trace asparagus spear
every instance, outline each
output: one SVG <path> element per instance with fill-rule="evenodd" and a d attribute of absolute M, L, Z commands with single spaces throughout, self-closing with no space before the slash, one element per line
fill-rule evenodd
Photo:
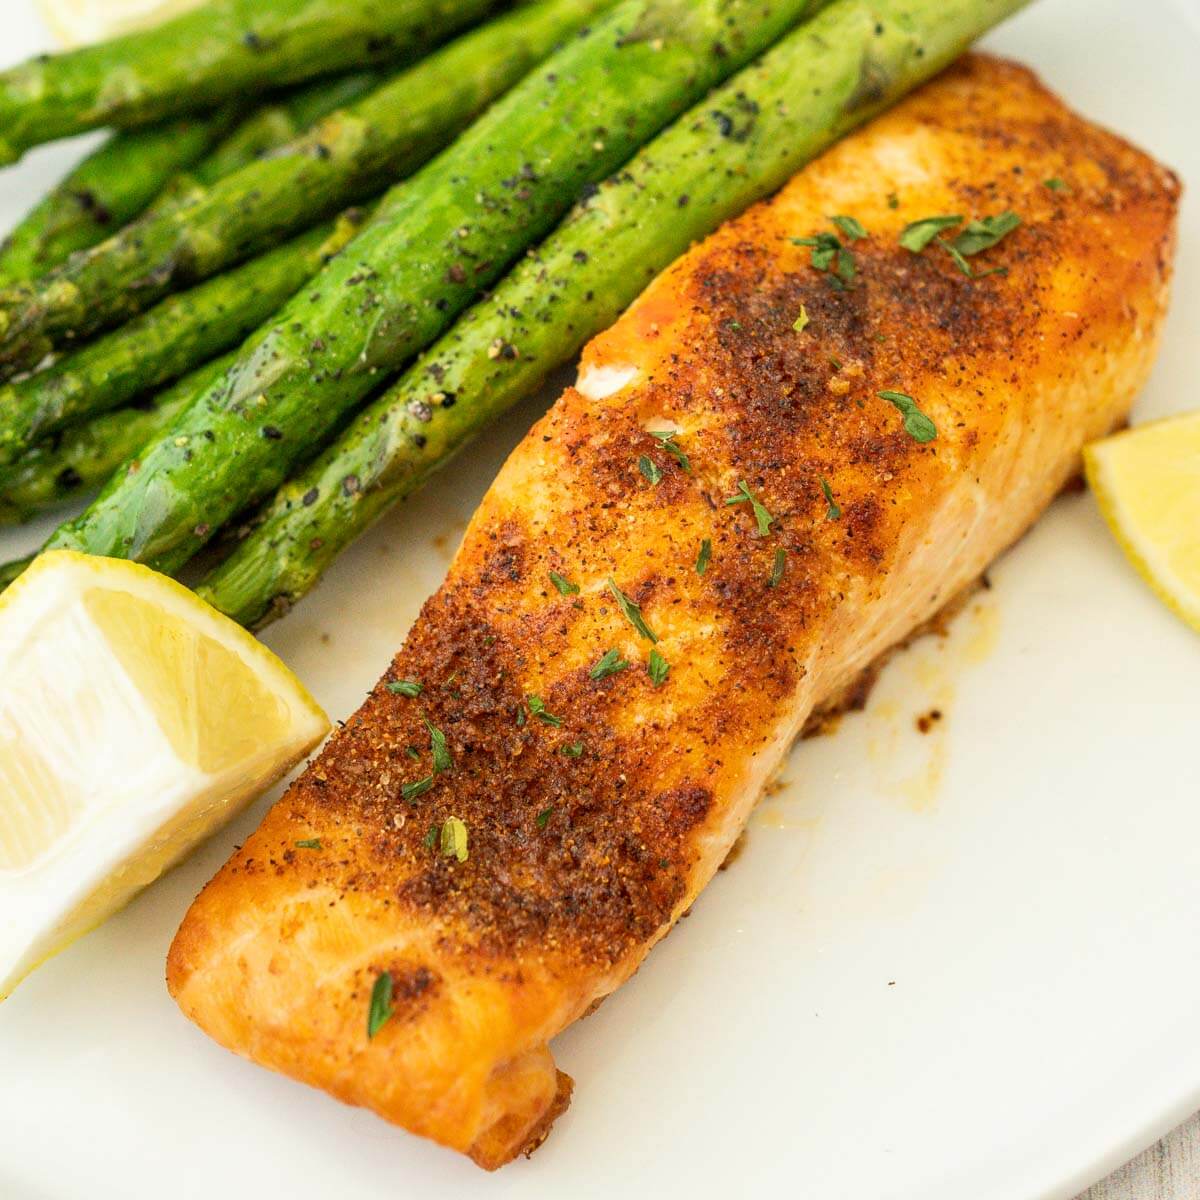
<path fill-rule="evenodd" d="M 4 467 L 14 463 L 39 440 L 85 417 L 115 408 L 174 379 L 196 365 L 235 345 L 269 317 L 338 251 L 347 244 L 362 222 L 360 214 L 352 214 L 330 226 L 319 227 L 223 276 L 209 280 L 190 291 L 169 298 L 139 318 L 63 358 L 46 369 L 0 387 L 0 484 L 3 488 Z"/>
<path fill-rule="evenodd" d="M 183 118 L 141 130 L 116 133 L 89 156 L 33 209 L 0 246 L 0 285 L 31 280 L 63 262 L 74 251 L 96 245 L 144 210 L 174 174 L 195 164 L 232 125 L 241 110 L 231 103 L 209 117 Z"/>
<path fill-rule="evenodd" d="M 32 555 L 18 560 L 9 562 L 0 566 L 0 591 L 2 591 L 18 578 L 25 569 L 33 560 Z"/>
<path fill-rule="evenodd" d="M 301 136 L 325 116 L 366 96 L 388 78 L 390 73 L 384 67 L 316 81 L 296 88 L 254 111 L 193 166 L 178 172 L 166 182 L 161 192 L 142 211 L 155 214 L 203 195 L 201 191 Z"/>
<path fill-rule="evenodd" d="M 0 163 L 12 161 L 32 145 L 108 125 L 133 127 L 196 110 L 260 90 L 370 63 L 419 54 L 496 6 L 495 0 L 253 0 L 212 0 L 203 6 L 149 30 L 56 56 L 40 56 L 0 74 Z"/>
<path fill-rule="evenodd" d="M 0 293 L 0 363 L 29 367 L 65 335 L 80 336 L 129 318 L 177 286 L 193 283 L 365 196 L 373 195 L 432 156 L 477 114 L 593 14 L 611 5 L 612 0 L 550 0 L 520 9 L 456 41 L 353 106 L 329 116 L 298 141 L 150 217 L 30 285 Z"/>
<path fill-rule="evenodd" d="M 73 251 L 93 247 L 152 205 L 157 209 L 175 201 L 189 188 L 210 185 L 301 135 L 324 116 L 369 94 L 389 77 L 389 70 L 380 67 L 303 85 L 237 122 L 243 106 L 233 101 L 207 117 L 186 117 L 143 129 L 117 132 L 88 157 L 21 222 L 0 247 L 0 286 L 32 280 L 64 262 Z"/>
<path fill-rule="evenodd" d="M 83 515 L 54 534 L 51 545 L 135 558 L 169 572 L 178 568 L 236 511 L 273 490 L 380 381 L 435 338 L 513 259 L 562 217 L 580 188 L 607 176 L 647 138 L 802 17 L 810 0 L 626 0 L 502 99 L 448 151 L 385 199 L 381 212 L 345 251 L 249 342 L 228 377 L 205 394 L 159 439 L 141 453 L 138 471 L 118 475 Z"/>
<path fill-rule="evenodd" d="M 234 351 L 193 371 L 154 398 L 152 405 L 122 407 L 71 427 L 33 447 L 0 476 L 0 525 L 21 523 L 100 487 L 120 465 L 169 425 L 200 392 L 218 380 L 235 360 Z"/>
<path fill-rule="evenodd" d="M 618 315 L 648 281 L 693 241 L 782 184 L 797 169 L 848 130 L 940 69 L 989 26 L 1023 5 L 1024 0 L 840 0 L 727 83 L 650 144 L 594 198 L 584 201 L 533 257 L 522 262 L 487 299 L 474 307 L 378 400 L 368 407 L 322 456 L 279 490 L 260 525 L 198 589 L 209 602 L 247 626 L 264 625 L 306 594 L 340 552 L 394 502 L 410 494 L 489 422 L 532 391 Z M 877 86 L 865 96 L 859 84 L 864 62 Z"/>
<path fill-rule="evenodd" d="M 302 135 L 324 117 L 367 96 L 387 80 L 392 73 L 384 67 L 316 81 L 302 86 L 257 110 L 243 121 L 187 173 L 196 182 L 207 187 Z"/>

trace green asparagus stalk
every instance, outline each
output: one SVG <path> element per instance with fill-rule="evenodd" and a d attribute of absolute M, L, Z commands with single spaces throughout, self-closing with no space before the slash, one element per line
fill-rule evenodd
<path fill-rule="evenodd" d="M 0 593 L 12 583 L 13 583 L 33 560 L 32 555 L 0 565 Z"/>
<path fill-rule="evenodd" d="M 155 214 L 203 195 L 202 190 L 300 137 L 325 116 L 360 99 L 373 91 L 393 73 L 380 68 L 316 81 L 299 87 L 254 111 L 193 166 L 178 172 L 164 184 L 162 191 L 142 211 Z"/>
<path fill-rule="evenodd" d="M 113 134 L 31 210 L 0 247 L 0 285 L 29 281 L 61 264 L 74 251 L 94 246 L 143 211 L 177 172 L 193 167 L 230 128 L 241 110 L 232 103 L 210 116 L 180 119 L 144 129 Z"/>
<path fill-rule="evenodd" d="M 119 474 L 85 513 L 53 535 L 50 545 L 138 559 L 168 572 L 176 570 L 237 510 L 270 493 L 387 375 L 432 341 L 514 258 L 556 224 L 580 189 L 609 175 L 649 137 L 802 18 L 811 0 L 625 0 L 501 100 L 445 153 L 385 199 L 381 212 L 349 247 L 248 343 L 233 370 L 139 456 L 139 470 Z"/>
<path fill-rule="evenodd" d="M 250 0 L 210 0 L 205 5 L 154 28 L 60 55 L 40 56 L 0 74 L 0 163 L 12 161 L 33 145 L 104 126 L 138 126 L 218 104 L 224 100 L 374 62 L 419 55 L 449 34 L 466 26 L 496 6 L 495 0 Z"/>
<path fill-rule="evenodd" d="M 243 106 L 233 101 L 206 117 L 186 117 L 154 126 L 115 133 L 34 208 L 0 246 L 0 286 L 32 280 L 63 263 L 74 251 L 95 246 L 147 209 L 172 203 L 188 189 L 210 185 L 303 134 L 323 117 L 371 93 L 393 73 L 383 67 L 317 81 L 296 88 L 238 122 Z"/>
<path fill-rule="evenodd" d="M 4 485 L 4 471 L 40 440 L 83 418 L 118 407 L 170 381 L 211 357 L 235 346 L 269 317 L 335 254 L 347 244 L 362 223 L 362 214 L 352 214 L 330 226 L 318 227 L 228 273 L 168 299 L 139 318 L 37 372 L 0 387 L 0 491 Z"/>
<path fill-rule="evenodd" d="M 187 173 L 199 185 L 209 186 L 302 135 L 324 117 L 367 96 L 387 80 L 394 72 L 382 68 L 375 70 L 365 70 L 304 85 L 255 111 L 243 121 Z"/>
<path fill-rule="evenodd" d="M 165 428 L 195 399 L 196 395 L 217 381 L 235 361 L 234 351 L 184 376 L 145 406 L 133 405 L 108 412 L 66 429 L 32 448 L 0 476 L 0 526 L 22 523 L 98 489 L 116 469 Z"/>
<path fill-rule="evenodd" d="M 372 196 L 430 158 L 482 110 L 595 13 L 611 5 L 612 0 L 547 0 L 518 10 L 454 42 L 361 101 L 326 118 L 301 139 L 148 218 L 28 286 L 12 288 L 0 294 L 0 363 L 28 367 L 66 336 L 81 336 L 125 320 L 177 287 L 191 284 L 366 196 Z"/>
<path fill-rule="evenodd" d="M 645 284 L 696 239 L 776 188 L 835 139 L 942 68 L 987 28 L 1024 4 L 1018 0 L 840 0 L 727 83 L 650 144 L 593 199 L 585 200 L 547 241 L 433 346 L 318 459 L 279 490 L 264 520 L 198 590 L 208 601 L 246 626 L 264 626 L 309 592 L 339 553 L 395 502 L 409 495 L 457 453 L 480 429 L 534 390 L 629 304 Z M 874 89 L 867 96 L 860 87 L 863 63 L 870 63 Z"/>

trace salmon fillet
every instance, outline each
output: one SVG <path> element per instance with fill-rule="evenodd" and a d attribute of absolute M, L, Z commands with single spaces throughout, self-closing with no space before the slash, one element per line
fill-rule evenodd
<path fill-rule="evenodd" d="M 1077 469 L 1081 445 L 1120 424 L 1151 366 L 1167 298 L 1178 182 L 1146 155 L 1072 114 L 1022 67 L 974 55 L 823 156 L 784 189 L 688 253 L 584 353 L 578 379 L 512 454 L 481 505 L 449 571 L 376 689 L 194 902 L 169 952 L 168 986 L 185 1013 L 224 1046 L 494 1167 L 537 1144 L 568 1100 L 572 1082 L 556 1069 L 547 1043 L 628 978 L 721 866 L 769 777 L 810 715 L 971 582 L 1035 520 Z M 914 254 L 896 240 L 907 223 L 934 215 L 994 216 L 1011 209 L 1022 223 L 963 271 L 936 242 Z M 869 235 L 849 242 L 857 272 L 847 287 L 794 240 L 834 231 L 829 214 L 852 215 Z M 368 1038 L 371 994 L 391 982 L 390 1017 Z M 879 392 L 905 393 L 937 431 L 902 411 Z M 443 735 L 450 762 L 435 770 L 431 727 Z"/>

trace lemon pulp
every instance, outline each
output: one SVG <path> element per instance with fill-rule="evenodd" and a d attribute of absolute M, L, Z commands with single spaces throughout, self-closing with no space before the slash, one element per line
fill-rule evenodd
<path fill-rule="evenodd" d="M 256 640 L 172 580 L 127 562 L 56 552 L 42 556 L 0 600 L 0 911 L 0 997 L 32 967 L 102 920 L 287 770 L 325 734 L 328 720 L 292 674 Z"/>
<path fill-rule="evenodd" d="M 1085 451 L 1086 473 L 1103 515 L 1131 561 L 1158 595 L 1191 626 L 1200 632 L 1200 411 L 1150 423 L 1092 444 Z"/>

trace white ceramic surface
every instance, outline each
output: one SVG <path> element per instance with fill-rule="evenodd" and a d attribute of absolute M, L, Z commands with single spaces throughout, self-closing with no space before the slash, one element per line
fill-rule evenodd
<path fill-rule="evenodd" d="M 535 1158 L 486 1177 L 465 1161 L 225 1053 L 183 1019 L 163 988 L 163 955 L 189 900 L 264 812 L 263 801 L 115 919 L 30 978 L 0 1010 L 0 1196 L 7 1200 L 192 1197 L 392 1197 L 799 1196 L 833 1200 L 1047 1200 L 1070 1197 L 1200 1106 L 1200 936 L 1200 759 L 1196 751 L 1200 641 L 1158 605 L 1120 557 L 1087 495 L 1066 497 L 992 573 L 993 585 L 956 623 L 947 642 L 923 641 L 888 668 L 865 714 L 798 748 L 752 822 L 746 849 L 629 985 L 555 1044 L 558 1061 L 578 1082 L 572 1107 Z M 319 591 L 268 637 L 336 716 L 354 709 L 442 573 L 466 519 L 501 459 L 539 409 L 526 404 L 458 466 L 353 548 Z M 1042 0 L 987 42 L 1032 64 L 1080 109 L 1139 141 L 1200 187 L 1200 7 L 1192 0 Z M 1162 357 L 1137 419 L 1200 404 L 1200 204 L 1189 193 L 1183 214 L 1176 299 Z M 0 178 L 1 228 L 78 154 L 78 145 L 46 148 Z M 14 61 L 44 44 L 30 0 L 2 0 L 0 59 Z M 37 531 L 0 535 L 2 557 L 33 544 Z M 913 719 L 936 706 L 946 717 L 925 737 Z"/>

